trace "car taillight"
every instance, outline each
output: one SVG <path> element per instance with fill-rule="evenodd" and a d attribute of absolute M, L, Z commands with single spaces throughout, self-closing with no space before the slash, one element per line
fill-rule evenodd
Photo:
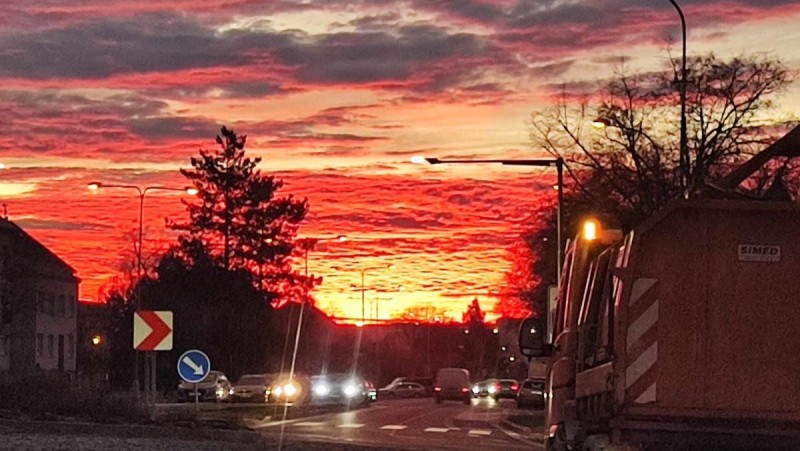
<path fill-rule="evenodd" d="M 517 391 L 519 387 L 518 384 L 512 384 L 511 386 L 511 390 L 513 391 Z"/>
<path fill-rule="evenodd" d="M 439 386 L 435 386 L 437 387 L 434 387 L 434 391 L 439 392 L 443 389 Z"/>
<path fill-rule="evenodd" d="M 462 387 L 461 390 L 463 393 L 467 393 L 469 390 L 469 388 L 467 387 Z"/>

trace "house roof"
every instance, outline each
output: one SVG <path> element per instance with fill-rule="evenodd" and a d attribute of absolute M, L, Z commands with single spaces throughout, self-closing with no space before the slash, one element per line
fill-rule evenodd
<path fill-rule="evenodd" d="M 13 222 L 5 218 L 0 218 L 0 235 L 8 237 L 10 242 L 14 243 L 13 252 L 19 257 L 36 266 L 41 266 L 42 263 L 53 267 L 64 275 L 70 277 L 79 283 L 80 279 L 76 276 L 76 270 Z"/>

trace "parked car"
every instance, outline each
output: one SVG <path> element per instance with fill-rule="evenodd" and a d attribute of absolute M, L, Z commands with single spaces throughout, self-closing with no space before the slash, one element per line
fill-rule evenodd
<path fill-rule="evenodd" d="M 426 388 L 421 384 L 413 382 L 404 382 L 391 387 L 386 387 L 380 390 L 380 395 L 382 399 L 409 398 L 421 398 L 426 396 Z"/>
<path fill-rule="evenodd" d="M 438 404 L 445 400 L 457 400 L 462 401 L 466 404 L 470 404 L 471 399 L 470 388 L 470 374 L 468 370 L 461 368 L 442 368 L 437 371 L 435 380 L 434 393 L 435 402 Z"/>
<path fill-rule="evenodd" d="M 233 392 L 231 398 L 233 402 L 254 402 L 263 403 L 268 401 L 270 390 L 270 385 L 274 377 L 273 375 L 265 374 L 250 374 L 241 376 L 237 382 L 233 386 Z"/>
<path fill-rule="evenodd" d="M 335 405 L 354 406 L 366 403 L 368 399 L 368 394 L 367 387 L 364 380 L 358 376 L 350 373 L 336 373 L 314 376 L 311 379 L 312 390 L 311 395 L 311 402 L 316 405 Z"/>
<path fill-rule="evenodd" d="M 534 379 L 526 379 L 522 384 L 517 394 L 516 403 L 517 401 L 517 406 L 521 408 L 531 406 L 533 407 L 544 408 L 544 398 L 545 378 L 536 378 Z"/>
<path fill-rule="evenodd" d="M 494 395 L 494 399 L 516 399 L 519 386 L 518 381 L 513 379 L 500 379 L 496 387 L 496 392 Z"/>
<path fill-rule="evenodd" d="M 183 381 L 180 382 L 177 392 L 179 402 L 195 401 L 195 384 L 196 390 L 197 401 L 214 401 L 219 402 L 229 400 L 232 392 L 231 384 L 225 375 L 221 371 L 211 370 L 204 379 L 196 384 Z"/>
<path fill-rule="evenodd" d="M 310 399 L 311 389 L 311 383 L 309 378 L 301 374 L 295 374 L 291 377 L 287 374 L 277 375 L 272 382 L 269 389 L 269 397 L 268 399 L 270 403 L 289 403 L 294 405 L 303 404 Z"/>

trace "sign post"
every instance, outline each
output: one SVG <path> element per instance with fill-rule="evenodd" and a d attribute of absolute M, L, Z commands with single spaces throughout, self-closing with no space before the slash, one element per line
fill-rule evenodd
<path fill-rule="evenodd" d="M 173 311 L 135 311 L 133 319 L 133 346 L 136 351 L 145 351 L 144 365 L 145 387 L 145 403 L 155 402 L 157 393 L 156 374 L 156 351 L 168 351 L 173 349 Z"/>
<path fill-rule="evenodd" d="M 181 379 L 189 383 L 193 384 L 194 397 L 196 409 L 198 408 L 199 397 L 198 392 L 197 383 L 202 381 L 209 374 L 211 365 L 209 357 L 203 352 L 199 350 L 188 350 L 181 355 L 178 360 L 177 367 L 178 374 Z"/>

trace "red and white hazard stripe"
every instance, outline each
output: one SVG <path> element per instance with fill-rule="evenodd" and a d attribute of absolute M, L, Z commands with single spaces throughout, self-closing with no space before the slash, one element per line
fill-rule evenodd
<path fill-rule="evenodd" d="M 657 331 L 659 303 L 657 297 L 658 280 L 651 278 L 641 278 L 634 281 L 631 290 L 628 306 L 627 353 L 627 364 L 625 376 L 626 401 L 636 404 L 656 403 L 656 369 L 658 357 L 658 348 Z"/>

